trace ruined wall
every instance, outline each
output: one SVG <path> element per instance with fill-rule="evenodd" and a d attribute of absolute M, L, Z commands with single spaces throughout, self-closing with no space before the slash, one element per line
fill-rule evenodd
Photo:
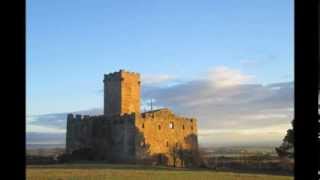
<path fill-rule="evenodd" d="M 66 152 L 71 153 L 76 150 L 90 149 L 95 155 L 94 159 L 107 159 L 110 148 L 110 122 L 106 120 L 106 116 L 86 116 L 76 115 L 74 118 L 72 114 L 69 114 L 67 119 Z"/>
<path fill-rule="evenodd" d="M 105 160 L 113 162 L 132 161 L 135 159 L 135 149 L 134 145 L 135 129 L 134 122 L 135 114 L 125 114 L 122 116 L 84 116 L 76 115 L 76 117 L 69 113 L 67 122 L 66 149 L 66 153 L 71 153 L 78 150 L 90 149 L 94 155 L 92 159 L 101 160 Z"/>
<path fill-rule="evenodd" d="M 178 167 L 195 165 L 198 151 L 197 132 L 197 121 L 193 118 L 186 118 L 177 116 L 167 109 L 162 109 L 139 114 L 131 113 L 120 116 L 116 115 L 112 116 L 79 116 L 73 117 L 73 115 L 68 115 L 67 128 L 67 152 L 70 153 L 76 150 L 87 149 L 91 149 L 94 155 L 93 159 L 100 160 L 106 160 L 110 162 L 137 163 L 156 164 L 160 164 Z"/>
<path fill-rule="evenodd" d="M 133 112 L 138 113 L 140 112 L 140 75 L 137 73 L 129 72 L 122 70 L 118 72 L 108 74 L 104 76 L 104 115 L 121 115 L 127 113 L 129 114 Z"/>
<path fill-rule="evenodd" d="M 137 159 L 149 159 L 152 163 L 163 164 L 173 166 L 190 166 L 191 164 L 195 164 L 196 159 L 191 159 L 196 157 L 198 149 L 197 134 L 197 123 L 196 119 L 192 118 L 187 118 L 175 116 L 170 110 L 166 109 L 159 110 L 143 113 L 139 117 L 138 115 L 135 123 L 137 128 L 136 145 L 136 151 Z"/>

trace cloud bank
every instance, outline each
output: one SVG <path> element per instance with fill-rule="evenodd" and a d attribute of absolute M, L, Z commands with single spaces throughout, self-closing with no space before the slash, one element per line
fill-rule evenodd
<path fill-rule="evenodd" d="M 186 116 L 192 116 L 198 118 L 199 138 L 204 144 L 217 144 L 218 140 L 222 144 L 232 144 L 236 142 L 243 143 L 248 142 L 252 143 L 267 142 L 280 143 L 286 131 L 290 126 L 290 122 L 293 118 L 293 82 L 286 82 L 269 84 L 265 85 L 252 82 L 254 77 L 226 67 L 219 67 L 209 71 L 206 77 L 170 87 L 160 88 L 145 87 L 142 93 L 144 98 L 154 98 L 156 105 L 172 108 L 176 113 Z M 249 135 L 245 133 L 246 132 L 256 132 Z M 269 128 L 267 132 L 266 128 Z"/>

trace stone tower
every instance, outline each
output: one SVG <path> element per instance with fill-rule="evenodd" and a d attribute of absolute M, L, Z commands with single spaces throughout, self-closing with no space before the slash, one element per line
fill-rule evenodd
<path fill-rule="evenodd" d="M 133 113 L 140 114 L 140 74 L 131 72 L 124 71 L 123 69 L 118 72 L 104 75 L 104 115 L 110 116 L 111 115 L 121 115 L 127 113 L 129 114 L 135 112 Z"/>

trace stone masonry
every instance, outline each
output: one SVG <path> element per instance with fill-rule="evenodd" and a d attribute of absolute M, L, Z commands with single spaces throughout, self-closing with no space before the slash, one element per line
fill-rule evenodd
<path fill-rule="evenodd" d="M 177 116 L 173 112 L 166 108 L 140 113 L 140 89 L 141 83 L 139 74 L 121 70 L 118 72 L 112 73 L 104 76 L 104 114 L 97 116 L 88 116 L 68 114 L 67 121 L 66 150 L 67 154 L 75 154 L 75 152 L 84 151 L 90 152 L 92 160 L 104 161 L 114 163 L 158 164 L 177 167 L 185 167 L 198 165 L 198 159 L 197 120 L 194 118 L 188 118 Z"/>

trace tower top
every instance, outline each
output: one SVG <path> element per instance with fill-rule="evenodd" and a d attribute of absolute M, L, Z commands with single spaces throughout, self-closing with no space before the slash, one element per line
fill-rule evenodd
<path fill-rule="evenodd" d="M 140 73 L 130 72 L 122 69 L 118 71 L 104 75 L 104 114 L 109 115 L 129 113 L 135 112 L 136 113 L 140 113 Z"/>
<path fill-rule="evenodd" d="M 117 80 L 125 75 L 136 76 L 138 78 L 140 78 L 140 74 L 135 72 L 131 72 L 126 70 L 121 69 L 118 71 L 106 74 L 104 74 L 104 81 L 107 80 Z"/>

